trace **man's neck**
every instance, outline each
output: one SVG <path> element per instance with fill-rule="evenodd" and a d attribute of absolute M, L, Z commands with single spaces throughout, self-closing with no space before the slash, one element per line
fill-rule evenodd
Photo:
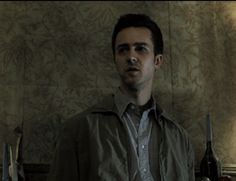
<path fill-rule="evenodd" d="M 151 96 L 151 87 L 145 87 L 140 89 L 127 87 L 128 86 L 121 85 L 120 88 L 121 92 L 129 97 L 130 97 L 131 101 L 136 105 L 137 105 L 141 106 L 145 104 L 150 100 Z"/>

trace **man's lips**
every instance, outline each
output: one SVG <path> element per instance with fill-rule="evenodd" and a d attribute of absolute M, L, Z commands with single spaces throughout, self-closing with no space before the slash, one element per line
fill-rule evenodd
<path fill-rule="evenodd" d="M 139 71 L 139 69 L 135 67 L 131 67 L 127 69 L 126 68 L 126 72 L 135 71 Z"/>

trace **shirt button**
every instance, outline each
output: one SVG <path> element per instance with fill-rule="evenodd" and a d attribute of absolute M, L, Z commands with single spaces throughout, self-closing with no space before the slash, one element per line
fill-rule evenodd
<path fill-rule="evenodd" d="M 146 148 L 145 147 L 145 145 L 142 145 L 142 149 Z"/>
<path fill-rule="evenodd" d="M 144 172 L 148 171 L 144 168 L 143 171 Z"/>

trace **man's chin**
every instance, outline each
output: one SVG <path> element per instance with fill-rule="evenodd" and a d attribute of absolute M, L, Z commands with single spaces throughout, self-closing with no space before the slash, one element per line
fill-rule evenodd
<path fill-rule="evenodd" d="M 134 89 L 134 90 L 138 88 L 139 86 L 139 85 L 138 81 L 125 81 L 124 83 L 127 88 Z"/>

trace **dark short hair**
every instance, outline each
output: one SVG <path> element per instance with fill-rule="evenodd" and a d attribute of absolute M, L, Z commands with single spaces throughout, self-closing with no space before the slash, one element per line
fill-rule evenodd
<path fill-rule="evenodd" d="M 117 35 L 121 30 L 130 27 L 143 27 L 147 28 L 151 31 L 152 35 L 152 39 L 154 46 L 154 54 L 163 54 L 163 39 L 161 31 L 158 25 L 151 19 L 147 15 L 143 14 L 125 14 L 120 17 L 117 23 L 114 28 L 112 36 L 112 47 L 113 55 L 115 55 L 115 43 Z"/>

